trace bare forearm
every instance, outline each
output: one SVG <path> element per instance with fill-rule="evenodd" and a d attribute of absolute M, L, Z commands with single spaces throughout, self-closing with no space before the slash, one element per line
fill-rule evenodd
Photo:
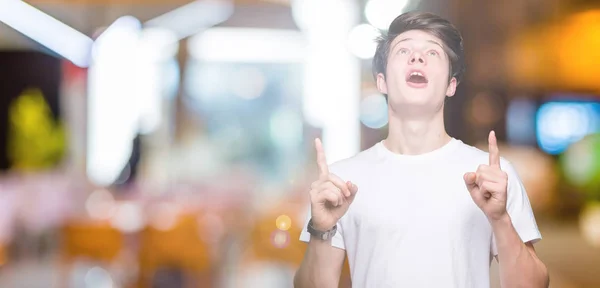
<path fill-rule="evenodd" d="M 331 241 L 324 241 L 312 238 L 308 245 L 307 251 L 301 265 L 294 278 L 294 287 L 299 288 L 305 288 L 338 287 L 339 278 L 344 255 L 342 250 L 336 251 L 338 249 L 331 246 Z M 341 260 L 337 259 L 341 256 Z"/>
<path fill-rule="evenodd" d="M 506 288 L 519 287 L 546 288 L 549 284 L 549 280 L 547 270 L 544 264 L 535 256 L 521 239 L 513 226 L 509 215 L 507 213 L 506 216 L 496 221 L 491 222 L 495 237 L 498 252 L 501 286 Z"/>

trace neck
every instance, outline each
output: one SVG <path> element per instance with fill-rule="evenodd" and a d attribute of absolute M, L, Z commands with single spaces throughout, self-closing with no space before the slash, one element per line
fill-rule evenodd
<path fill-rule="evenodd" d="M 389 129 L 388 136 L 383 143 L 387 149 L 395 153 L 407 155 L 418 155 L 433 151 L 440 148 L 449 142 L 451 138 L 444 129 L 443 108 L 438 111 L 431 117 L 423 117 L 419 118 L 409 117 L 402 117 L 396 114 L 390 108 L 389 115 Z"/>

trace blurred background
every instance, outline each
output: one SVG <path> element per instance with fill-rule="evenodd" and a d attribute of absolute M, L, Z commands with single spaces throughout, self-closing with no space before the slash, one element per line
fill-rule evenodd
<path fill-rule="evenodd" d="M 329 163 L 347 158 L 383 139 L 387 132 L 386 100 L 375 90 L 370 62 L 375 50 L 374 40 L 398 14 L 412 10 L 430 11 L 450 19 L 463 32 L 468 66 L 466 78 L 446 106 L 447 129 L 452 136 L 487 150 L 486 135 L 492 129 L 497 130 L 503 156 L 514 163 L 525 184 L 544 239 L 535 247 L 551 273 L 551 287 L 600 287 L 600 67 L 600 2 L 596 0 L 516 0 L 494 1 L 456 0 L 49 0 L 0 0 L 0 287 L 292 287 L 292 278 L 307 245 L 297 240 L 307 212 L 309 186 L 316 174 L 313 138 L 322 137 Z M 350 287 L 349 272 L 345 266 L 340 287 Z M 499 288 L 496 271 L 489 281 Z"/>

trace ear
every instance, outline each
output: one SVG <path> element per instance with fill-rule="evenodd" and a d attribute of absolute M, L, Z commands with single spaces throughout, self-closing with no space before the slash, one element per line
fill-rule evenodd
<path fill-rule="evenodd" d="M 378 91 L 383 94 L 388 94 L 386 81 L 384 76 L 383 73 L 378 73 L 377 76 L 377 80 L 376 82 Z"/>
<path fill-rule="evenodd" d="M 457 85 L 457 81 L 455 77 L 452 77 L 449 84 L 447 88 L 446 95 L 447 97 L 451 97 L 455 95 Z"/>

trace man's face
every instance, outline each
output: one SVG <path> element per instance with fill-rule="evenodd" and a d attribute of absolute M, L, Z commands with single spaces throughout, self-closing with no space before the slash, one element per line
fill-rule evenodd
<path fill-rule="evenodd" d="M 418 113 L 429 112 L 433 109 L 441 109 L 446 96 L 450 97 L 454 95 L 457 83 L 455 78 L 449 79 L 450 68 L 449 60 L 443 48 L 444 43 L 438 38 L 420 30 L 411 30 L 398 35 L 392 42 L 387 65 L 386 76 L 380 73 L 377 78 L 377 85 L 380 92 L 388 95 L 388 102 L 393 110 L 399 109 Z"/>

